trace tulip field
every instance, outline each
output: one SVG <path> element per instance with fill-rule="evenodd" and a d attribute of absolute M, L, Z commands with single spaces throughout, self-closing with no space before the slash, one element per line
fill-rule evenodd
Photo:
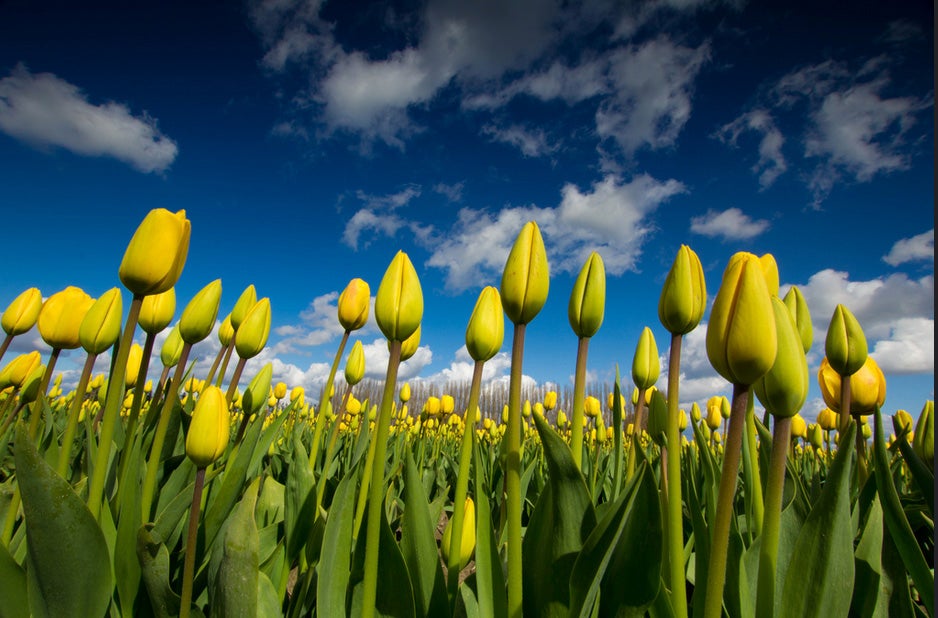
<path fill-rule="evenodd" d="M 549 290 L 548 257 L 536 222 L 522 227 L 506 262 L 500 286 L 483 288 L 467 325 L 465 344 L 474 363 L 473 380 L 437 392 L 424 382 L 399 382 L 398 365 L 417 351 L 424 303 L 419 278 L 406 252 L 394 256 L 376 289 L 354 277 L 339 297 L 336 318 L 345 331 L 321 394 L 273 380 L 271 363 L 250 375 L 245 364 L 265 349 L 271 325 L 271 301 L 246 288 L 228 316 L 219 315 L 221 280 L 210 282 L 195 297 L 177 303 L 174 287 L 185 266 L 191 231 L 184 212 L 150 211 L 131 238 L 118 273 L 122 286 L 93 299 L 76 286 L 45 296 L 33 287 L 11 301 L 1 316 L 5 338 L 0 346 L 0 618 L 79 616 L 557 617 L 564 616 L 747 617 L 934 616 L 934 403 L 926 400 L 916 423 L 905 410 L 883 410 L 887 383 L 868 350 L 861 323 L 841 304 L 830 319 L 820 372 L 809 377 L 806 354 L 814 339 L 808 307 L 796 287 L 780 299 L 778 267 L 772 255 L 735 254 L 719 282 L 706 282 L 696 253 L 682 245 L 662 289 L 657 317 L 671 340 L 657 343 L 647 327 L 613 383 L 594 393 L 586 382 L 589 343 L 605 318 L 605 270 L 600 254 L 589 255 L 571 290 Z M 570 294 L 569 322 L 579 341 L 573 390 L 523 389 L 524 337 L 550 293 Z M 732 397 L 713 396 L 705 408 L 679 409 L 682 338 L 698 326 L 708 308 L 706 351 L 715 370 L 732 385 Z M 384 381 L 365 380 L 364 353 L 354 334 L 372 316 L 388 341 L 390 356 Z M 85 351 L 87 360 L 77 385 L 64 387 L 54 367 L 61 350 Z M 484 364 L 504 348 L 511 351 L 510 383 L 505 389 L 481 383 Z M 193 370 L 191 348 L 217 335 L 222 349 L 204 376 Z M 798 414 L 815 379 L 828 406 L 811 425 Z M 47 347 L 16 356 L 6 353 L 12 339 L 36 327 Z M 109 373 L 94 374 L 94 361 L 106 351 L 113 357 Z M 667 390 L 654 387 L 667 361 Z M 146 377 L 161 366 L 159 381 Z"/>

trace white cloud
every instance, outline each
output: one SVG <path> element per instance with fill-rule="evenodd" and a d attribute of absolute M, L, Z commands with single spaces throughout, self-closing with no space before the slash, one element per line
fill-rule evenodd
<path fill-rule="evenodd" d="M 158 130 L 156 120 L 144 113 L 135 117 L 126 106 L 112 101 L 97 105 L 90 103 L 86 95 L 76 86 L 50 73 L 33 74 L 24 65 L 18 65 L 8 76 L 0 80 L 0 131 L 39 148 L 62 148 L 83 156 L 106 156 L 120 160 L 145 173 L 165 171 L 173 162 L 178 152 L 177 144 Z"/>
<path fill-rule="evenodd" d="M 290 324 L 278 326 L 273 329 L 275 334 L 282 338 L 270 347 L 274 355 L 283 355 L 298 352 L 336 340 L 343 335 L 344 330 L 338 320 L 337 303 L 339 292 L 334 291 L 316 297 L 311 301 L 310 305 L 299 314 L 300 324 Z M 376 332 L 377 327 L 373 317 L 374 297 L 370 297 L 369 319 L 362 329 L 355 332 L 356 336 Z"/>
<path fill-rule="evenodd" d="M 403 228 L 409 231 L 417 242 L 423 244 L 427 243 L 433 232 L 432 226 L 425 226 L 411 219 L 400 216 L 394 212 L 421 195 L 421 187 L 417 185 L 410 185 L 398 192 L 384 196 L 375 196 L 359 191 L 355 196 L 365 203 L 365 207 L 355 212 L 346 224 L 343 234 L 343 242 L 350 247 L 357 250 L 363 234 L 367 232 L 382 236 L 393 237 Z M 363 244 L 367 247 L 367 241 Z"/>
<path fill-rule="evenodd" d="M 890 250 L 888 254 L 882 258 L 884 262 L 893 266 L 898 266 L 902 264 L 915 261 L 930 260 L 934 261 L 934 227 L 931 230 L 915 236 L 897 241 Z"/>
<path fill-rule="evenodd" d="M 498 127 L 489 123 L 482 128 L 482 133 L 491 137 L 493 141 L 505 143 L 518 148 L 526 157 L 537 157 L 549 155 L 557 151 L 560 146 L 555 143 L 550 143 L 547 133 L 543 129 L 537 128 L 531 129 L 518 125 L 513 125 L 506 127 Z"/>
<path fill-rule="evenodd" d="M 440 182 L 433 187 L 433 191 L 446 197 L 449 202 L 461 202 L 462 200 L 465 183 L 461 182 L 450 184 Z"/>
<path fill-rule="evenodd" d="M 737 208 L 730 208 L 724 211 L 709 210 L 706 214 L 692 218 L 690 230 L 695 233 L 713 238 L 722 238 L 726 240 L 748 240 L 761 234 L 769 228 L 770 224 L 767 220 L 754 220 Z"/>
<path fill-rule="evenodd" d="M 745 132 L 754 132 L 762 136 L 758 146 L 759 160 L 752 168 L 752 172 L 759 174 L 759 186 L 764 189 L 772 185 L 778 177 L 787 170 L 787 164 L 781 149 L 785 140 L 770 114 L 767 110 L 759 108 L 746 112 L 731 122 L 721 127 L 715 135 L 718 139 L 735 147 L 741 134 Z"/>
<path fill-rule="evenodd" d="M 897 373 L 921 373 L 925 371 L 934 371 L 934 319 L 920 318 L 901 318 L 892 325 L 888 338 L 877 341 L 870 351 L 870 355 L 875 359 L 884 372 Z"/>

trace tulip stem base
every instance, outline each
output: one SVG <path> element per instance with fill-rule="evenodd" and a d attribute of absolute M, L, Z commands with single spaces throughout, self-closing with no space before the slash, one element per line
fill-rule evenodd
<path fill-rule="evenodd" d="M 668 409 L 667 436 L 667 489 L 668 509 L 667 526 L 670 578 L 672 607 L 677 618 L 687 618 L 686 579 L 683 551 L 684 547 L 683 532 L 683 510 L 681 480 L 681 454 L 683 450 L 681 441 L 679 399 L 680 360 L 683 335 L 673 332 L 671 339 L 669 358 L 668 393 L 667 399 Z"/>
<path fill-rule="evenodd" d="M 521 453 L 521 385 L 524 346 L 525 324 L 514 324 L 509 390 L 509 402 L 508 425 L 506 434 L 507 448 L 505 479 L 507 510 L 507 570 L 508 592 L 508 618 L 519 618 L 523 617 L 522 576 L 522 538 Z"/>
<path fill-rule="evenodd" d="M 181 597 L 179 618 L 188 618 L 191 606 L 194 570 L 197 541 L 198 523 L 206 470 L 205 467 L 198 467 L 194 483 L 193 497 L 189 518 Z"/>
<path fill-rule="evenodd" d="M 767 479 L 765 499 L 765 513 L 762 531 L 762 540 L 758 573 L 758 584 L 756 617 L 770 617 L 774 615 L 775 583 L 776 578 L 781 509 L 786 471 L 787 447 L 790 441 L 791 417 L 780 418 L 776 417 L 774 422 L 772 446 Z"/>

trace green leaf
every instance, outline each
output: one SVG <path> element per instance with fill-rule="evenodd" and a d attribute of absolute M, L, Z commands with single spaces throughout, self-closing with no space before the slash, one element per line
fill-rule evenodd
<path fill-rule="evenodd" d="M 352 530 L 357 490 L 355 481 L 356 469 L 352 468 L 338 485 L 326 520 L 321 559 L 316 568 L 319 574 L 317 581 L 316 610 L 317 615 L 338 618 L 343 618 L 347 615 L 346 606 L 346 598 L 351 560 Z"/>
<path fill-rule="evenodd" d="M 596 517 L 590 494 L 583 476 L 573 459 L 570 449 L 560 436 L 538 415 L 532 415 L 542 442 L 549 470 L 548 484 L 541 493 L 530 519 L 522 543 L 523 614 L 532 617 L 566 616 L 570 603 L 570 577 L 577 557 L 584 543 L 596 525 Z"/>
<path fill-rule="evenodd" d="M 114 554 L 114 570 L 121 611 L 123 615 L 130 616 L 141 578 L 141 570 L 137 555 L 137 532 L 140 522 L 139 517 L 141 506 L 142 480 L 139 473 L 142 468 L 141 450 L 138 441 L 133 441 L 127 462 L 127 469 L 119 491 L 120 515 L 117 526 L 117 533 Z"/>
<path fill-rule="evenodd" d="M 855 583 L 850 611 L 851 615 L 863 618 L 888 616 L 888 591 L 883 590 L 882 577 L 883 530 L 883 514 L 878 496 L 874 494 L 855 553 Z"/>
<path fill-rule="evenodd" d="M 446 615 L 449 610 L 447 595 L 439 554 L 434 535 L 435 526 L 430 517 L 428 500 L 422 486 L 419 473 L 409 450 L 405 456 L 404 500 L 405 506 L 401 523 L 402 532 L 401 541 L 401 548 L 413 585 L 415 608 L 417 617 Z"/>
<path fill-rule="evenodd" d="M 854 449 L 855 423 L 850 423 L 848 430 L 841 437 L 840 446 L 830 470 L 826 485 L 807 518 L 797 538 L 785 581 L 780 616 L 804 618 L 813 617 L 844 616 L 848 613 L 854 580 L 853 539 L 850 506 L 850 464 Z"/>
<path fill-rule="evenodd" d="M 211 598 L 211 616 L 255 618 L 257 614 L 258 594 L 258 532 L 254 514 L 260 478 L 254 480 L 226 523 L 221 547 L 213 553 L 209 570 Z"/>
<path fill-rule="evenodd" d="M 293 445 L 291 463 L 288 468 L 285 492 L 285 508 L 284 523 L 287 561 L 292 564 L 296 560 L 309 537 L 316 515 L 316 494 L 313 473 L 309 465 L 308 456 L 299 436 L 299 432 L 294 432 L 293 437 Z"/>
<path fill-rule="evenodd" d="M 155 618 L 167 618 L 178 616 L 180 604 L 180 597 L 170 588 L 170 576 L 169 553 L 162 539 L 152 523 L 147 523 L 140 527 L 137 533 L 137 552 L 138 560 L 141 566 L 141 576 L 146 589 L 152 611 Z"/>
<path fill-rule="evenodd" d="M 415 611 L 412 585 L 403 556 L 388 523 L 384 504 L 373 505 L 367 503 L 364 517 L 367 522 L 368 508 L 381 508 L 381 519 L 378 558 L 378 575 L 374 616 L 393 618 L 414 618 Z M 351 615 L 358 616 L 362 614 L 362 604 L 366 534 L 357 539 L 350 579 L 352 588 Z"/>
<path fill-rule="evenodd" d="M 23 503 L 28 549 L 29 569 L 38 589 L 30 593 L 30 602 L 35 598 L 41 604 L 30 608 L 35 616 L 75 617 L 103 616 L 110 601 L 112 586 L 110 558 L 104 536 L 92 514 L 66 481 L 41 459 L 27 433 L 24 425 L 17 428 L 14 446 L 15 466 Z"/>
<path fill-rule="evenodd" d="M 475 556 L 476 570 L 475 574 L 476 596 L 480 616 L 495 618 L 504 618 L 507 614 L 507 591 L 505 577 L 498 551 L 491 516 L 491 507 L 488 501 L 489 489 L 483 482 L 483 473 L 481 463 L 480 446 L 477 442 L 474 451 L 474 465 L 476 496 L 476 543 Z"/>
<path fill-rule="evenodd" d="M 27 591 L 27 580 L 25 572 L 15 561 L 8 551 L 6 546 L 0 543 L 0 599 L 4 599 L 0 606 L 0 618 L 29 618 L 29 611 Z"/>
<path fill-rule="evenodd" d="M 933 512 L 935 499 L 935 484 L 934 473 L 914 451 L 908 442 L 904 433 L 897 438 L 898 445 L 904 459 L 910 471 L 915 484 L 922 493 L 927 510 L 932 519 L 934 516 Z"/>

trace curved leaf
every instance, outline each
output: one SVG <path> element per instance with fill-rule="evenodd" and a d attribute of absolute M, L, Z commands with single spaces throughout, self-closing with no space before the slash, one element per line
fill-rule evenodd
<path fill-rule="evenodd" d="M 434 525 L 430 518 L 428 502 L 420 480 L 420 475 L 408 449 L 405 456 L 404 509 L 401 525 L 402 529 L 401 549 L 410 574 L 414 591 L 416 616 L 420 617 L 425 616 L 442 616 L 448 612 L 448 602 L 439 553 L 434 536 Z"/>

